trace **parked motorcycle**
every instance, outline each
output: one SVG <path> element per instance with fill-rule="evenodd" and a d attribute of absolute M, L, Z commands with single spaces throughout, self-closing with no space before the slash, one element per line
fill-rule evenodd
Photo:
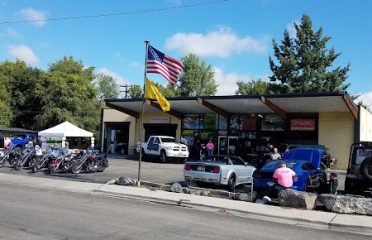
<path fill-rule="evenodd" d="M 36 154 L 36 156 L 33 160 L 32 158 L 31 165 L 32 171 L 33 173 L 37 172 L 42 168 L 48 168 L 51 160 L 53 158 L 51 158 L 53 154 L 54 149 L 53 148 L 49 146 L 46 150 L 46 151 L 43 155 L 39 156 L 39 154 Z"/>
<path fill-rule="evenodd" d="M 36 155 L 36 151 L 34 147 L 31 145 L 27 146 L 26 147 L 22 152 L 21 157 L 18 158 L 14 166 L 15 170 L 19 171 L 20 170 L 24 167 L 28 167 L 30 166 L 30 162 Z"/>
<path fill-rule="evenodd" d="M 105 153 L 104 157 L 100 157 L 96 156 L 96 161 L 95 165 L 97 166 L 96 171 L 99 172 L 103 172 L 109 165 L 108 158 L 107 160 L 107 156 Z"/>
<path fill-rule="evenodd" d="M 51 158 L 52 159 L 49 164 L 48 171 L 49 169 L 49 174 L 51 174 L 55 172 L 66 172 L 70 171 L 71 167 L 71 161 L 72 157 L 70 153 L 69 155 L 69 151 L 68 148 L 61 148 L 58 150 L 53 151 Z"/>
<path fill-rule="evenodd" d="M 17 159 L 17 157 L 21 157 L 19 155 L 17 146 L 13 144 L 4 150 L 4 155 L 0 160 L 0 168 L 4 166 L 7 161 L 9 164 L 9 165 L 13 166 Z"/>
<path fill-rule="evenodd" d="M 80 152 L 72 161 L 71 172 L 75 174 L 79 173 L 83 171 L 90 173 L 97 172 L 98 168 L 97 162 L 100 166 L 99 171 L 103 171 L 105 167 L 103 166 L 107 165 L 108 167 L 108 162 L 107 162 L 103 159 L 99 159 L 98 163 L 96 160 L 96 155 L 93 150 L 93 149 L 88 148 L 90 149 Z"/>

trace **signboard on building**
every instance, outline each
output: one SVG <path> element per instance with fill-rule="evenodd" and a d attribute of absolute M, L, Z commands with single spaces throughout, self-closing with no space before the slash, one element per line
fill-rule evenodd
<path fill-rule="evenodd" d="M 291 119 L 290 122 L 290 130 L 293 131 L 315 131 L 315 119 Z"/>
<path fill-rule="evenodd" d="M 166 124 L 170 123 L 170 117 L 151 117 L 149 121 L 149 123 L 159 123 Z"/>

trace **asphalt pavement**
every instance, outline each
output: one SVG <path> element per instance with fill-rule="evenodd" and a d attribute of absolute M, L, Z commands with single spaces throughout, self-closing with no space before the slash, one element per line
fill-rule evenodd
<path fill-rule="evenodd" d="M 307 228 L 263 221 L 236 216 L 223 211 L 209 212 L 200 211 L 180 206 L 147 202 L 131 199 L 103 196 L 94 194 L 69 192 L 47 189 L 42 189 L 5 183 L 1 183 L 0 194 L 0 239 L 26 239 L 30 240 L 41 239 L 88 239 L 92 240 L 99 239 L 208 239 L 284 239 L 289 240 L 306 239 L 370 239 L 370 236 L 328 230 Z"/>

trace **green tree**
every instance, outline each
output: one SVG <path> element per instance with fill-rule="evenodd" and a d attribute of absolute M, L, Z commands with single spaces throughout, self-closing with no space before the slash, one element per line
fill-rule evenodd
<path fill-rule="evenodd" d="M 170 97 L 174 97 L 175 95 L 174 89 L 173 86 L 169 84 L 165 87 L 162 85 L 158 83 L 154 82 L 155 85 L 163 96 L 167 98 Z M 141 86 L 139 85 L 132 85 L 129 90 L 128 93 L 129 98 L 143 98 L 143 91 Z"/>
<path fill-rule="evenodd" d="M 101 100 L 111 98 L 117 98 L 119 94 L 119 86 L 113 77 L 103 74 L 98 74 L 96 78 L 99 93 L 98 94 L 98 99 Z"/>
<path fill-rule="evenodd" d="M 30 129 L 34 129 L 34 118 L 39 112 L 41 108 L 40 103 L 40 97 L 37 92 L 43 77 L 44 73 L 42 70 L 28 66 L 25 62 L 17 60 L 16 62 L 5 61 L 0 64 L 0 73 L 8 79 L 8 86 L 5 88 L 11 100 L 4 103 L 10 106 L 12 112 L 7 112 L 6 116 L 12 116 L 9 125 L 19 127 Z M 2 95 L 3 97 L 7 95 Z"/>
<path fill-rule="evenodd" d="M 345 83 L 350 66 L 332 68 L 334 62 L 341 54 L 335 52 L 334 48 L 327 49 L 327 44 L 331 37 L 327 36 L 323 36 L 323 29 L 321 28 L 314 32 L 312 22 L 308 15 L 303 15 L 300 24 L 294 23 L 296 33 L 296 37 L 291 37 L 286 29 L 284 33 L 284 39 L 279 44 L 273 39 L 274 55 L 278 61 L 274 61 L 270 56 L 269 61 L 273 75 L 269 78 L 273 81 L 279 81 L 280 83 L 288 86 L 288 91 L 297 93 L 312 92 L 329 92 L 348 89 L 349 84 Z"/>
<path fill-rule="evenodd" d="M 183 71 L 180 77 L 179 82 L 175 89 L 175 95 L 180 96 L 196 96 L 211 95 L 215 95 L 217 91 L 217 85 L 214 79 L 214 71 L 212 66 L 206 63 L 206 61 L 201 59 L 197 56 L 193 54 L 189 54 L 182 58 L 182 61 L 184 66 Z"/>
<path fill-rule="evenodd" d="M 64 57 L 63 59 L 51 64 L 48 71 L 45 76 L 39 89 L 39 93 L 41 97 L 41 111 L 35 118 L 38 128 L 45 128 L 53 126 L 67 120 L 87 130 L 97 134 L 99 127 L 99 111 L 100 107 L 99 102 L 96 98 L 98 91 L 93 82 L 94 78 L 93 67 L 84 67 L 81 61 L 76 61 L 71 57 Z"/>
<path fill-rule="evenodd" d="M 249 82 L 238 81 L 237 83 L 238 89 L 235 93 L 236 94 L 246 95 L 263 94 L 273 94 L 284 93 L 288 92 L 288 87 L 285 85 L 264 81 L 261 79 L 257 79 L 259 80 L 253 80 Z"/>
<path fill-rule="evenodd" d="M 129 88 L 128 93 L 128 97 L 134 99 L 138 98 L 142 98 L 143 97 L 143 93 L 142 88 L 140 85 L 133 85 Z"/>
<path fill-rule="evenodd" d="M 0 113 L 1 111 L 0 118 L 0 126 L 10 126 L 12 118 L 13 112 L 12 114 L 11 103 L 11 95 L 9 91 L 8 92 L 9 86 L 9 78 L 6 76 L 0 71 Z"/>

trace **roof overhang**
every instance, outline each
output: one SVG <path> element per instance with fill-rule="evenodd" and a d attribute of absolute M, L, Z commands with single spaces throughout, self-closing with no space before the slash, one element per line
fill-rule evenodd
<path fill-rule="evenodd" d="M 272 113 L 276 113 L 284 119 L 286 118 L 288 113 L 309 113 L 332 112 L 350 112 L 356 120 L 358 109 L 346 92 L 341 91 L 333 93 L 307 94 L 288 94 L 266 95 L 244 95 L 222 96 L 179 97 L 171 98 L 166 99 L 170 102 L 171 109 L 175 114 L 169 113 L 180 118 L 183 114 L 210 113 L 217 113 L 223 116 L 227 117 L 231 114 Z M 138 118 L 142 110 L 142 99 L 105 99 L 106 105 Z M 144 112 L 148 113 L 163 112 L 153 104 L 144 104 Z M 156 104 L 156 101 L 151 101 Z"/>

